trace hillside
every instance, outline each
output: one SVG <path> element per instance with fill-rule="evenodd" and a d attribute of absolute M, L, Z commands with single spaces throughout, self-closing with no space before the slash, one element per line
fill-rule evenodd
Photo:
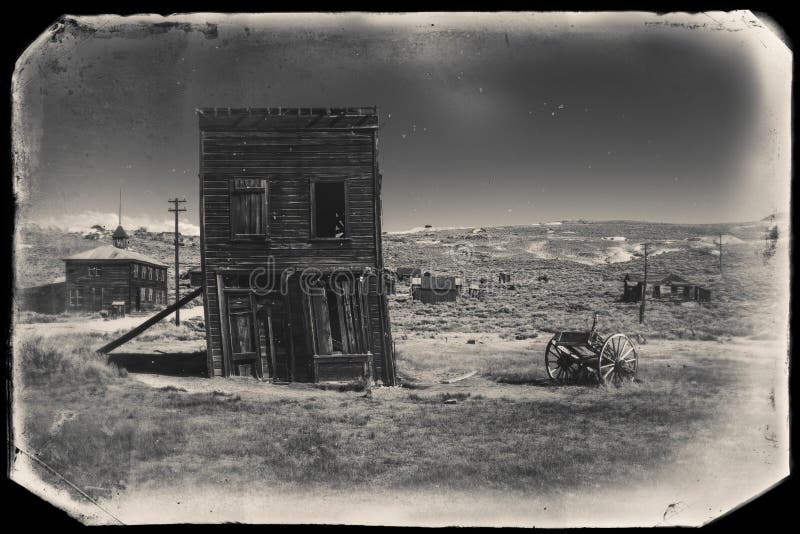
<path fill-rule="evenodd" d="M 684 225 L 621 221 L 566 221 L 524 226 L 445 229 L 421 228 L 408 232 L 384 233 L 385 267 L 415 266 L 434 274 L 461 275 L 467 288 L 470 282 L 485 279 L 486 292 L 478 299 L 464 294 L 457 303 L 432 306 L 410 301 L 408 284 L 399 284 L 399 294 L 389 298 L 394 337 L 428 335 L 435 332 L 495 332 L 507 337 L 529 337 L 540 331 L 588 328 L 593 310 L 601 311 L 600 329 L 673 338 L 684 337 L 713 339 L 734 335 L 753 335 L 771 327 L 764 322 L 778 316 L 770 312 L 774 307 L 780 261 L 763 262 L 764 236 L 771 223 L 762 221 L 736 224 Z M 27 225 L 20 230 L 17 246 L 17 287 L 38 285 L 64 276 L 62 258 L 110 242 L 110 232 L 99 230 L 89 234 L 73 233 Z M 691 304 L 650 303 L 644 325 L 638 324 L 638 304 L 619 303 L 624 274 L 643 272 L 643 242 L 649 242 L 649 272 L 673 272 L 712 291 L 712 302 L 701 307 Z M 156 233 L 139 230 L 131 234 L 130 248 L 169 264 L 169 288 L 174 286 L 172 241 Z M 182 270 L 199 263 L 199 237 L 186 237 L 181 252 Z M 511 274 L 513 288 L 496 284 L 498 272 Z M 720 276 L 718 242 L 722 234 L 724 276 Z M 780 236 L 789 235 L 784 227 Z M 547 282 L 537 280 L 545 274 Z"/>
<path fill-rule="evenodd" d="M 395 336 L 417 335 L 421 332 L 499 332 L 506 336 L 526 337 L 541 331 L 588 328 L 593 310 L 601 311 L 600 329 L 645 334 L 649 336 L 715 338 L 728 335 L 753 335 L 766 328 L 761 317 L 777 317 L 764 311 L 774 308 L 776 271 L 781 261 L 764 262 L 762 254 L 767 223 L 684 225 L 620 221 L 595 222 L 567 221 L 536 225 L 477 229 L 423 230 L 412 233 L 385 234 L 384 239 L 386 267 L 415 266 L 434 274 L 463 275 L 466 288 L 471 281 L 487 280 L 487 293 L 481 298 L 463 297 L 457 304 L 423 305 L 398 294 L 389 301 Z M 619 303 L 625 272 L 643 272 L 643 242 L 649 242 L 648 268 L 649 272 L 673 272 L 712 291 L 712 302 L 701 307 L 692 304 L 650 303 L 644 325 L 638 324 L 638 304 Z M 498 272 L 511 273 L 513 290 L 496 283 Z M 724 275 L 720 276 L 718 242 L 721 233 Z M 400 285 L 399 292 L 409 292 L 408 285 Z M 540 275 L 547 275 L 547 282 L 537 280 Z"/>
<path fill-rule="evenodd" d="M 99 246 L 112 244 L 111 235 L 112 230 L 96 230 L 86 233 L 62 231 L 55 228 L 42 228 L 34 224 L 26 224 L 20 228 L 16 245 L 15 271 L 17 287 L 29 287 L 51 282 L 64 276 L 64 263 L 61 259 Z M 174 244 L 172 240 L 162 238 L 159 233 L 138 230 L 130 233 L 129 249 L 147 255 L 168 265 L 168 287 L 174 290 Z M 186 236 L 180 251 L 181 271 L 200 264 L 199 236 Z"/>

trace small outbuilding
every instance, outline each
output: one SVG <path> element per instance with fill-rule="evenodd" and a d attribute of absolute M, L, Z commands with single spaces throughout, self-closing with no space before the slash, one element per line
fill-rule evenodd
<path fill-rule="evenodd" d="M 16 298 L 19 309 L 24 310 L 47 314 L 58 314 L 64 312 L 66 308 L 66 279 L 63 277 L 49 283 L 31 287 L 21 288 L 16 292 Z"/>
<path fill-rule="evenodd" d="M 462 285 L 461 278 L 450 276 L 434 276 L 426 272 L 423 276 L 412 278 L 411 287 L 412 299 L 420 301 L 426 304 L 436 304 L 444 302 L 455 302 L 460 293 Z"/>
<path fill-rule="evenodd" d="M 644 276 L 637 274 L 627 273 L 623 280 L 623 289 L 622 302 L 639 302 L 645 291 L 649 298 L 665 301 L 687 301 L 708 302 L 711 298 L 711 291 L 696 284 L 688 281 L 673 273 L 656 273 L 648 274 L 646 289 L 644 282 Z"/>
<path fill-rule="evenodd" d="M 402 281 L 408 281 L 416 277 L 421 277 L 422 273 L 421 268 L 409 267 L 398 267 L 395 272 L 397 280 Z"/>
<path fill-rule="evenodd" d="M 190 281 L 189 282 L 190 287 L 202 287 L 203 284 L 202 269 L 200 265 L 198 265 L 191 268 L 182 275 L 181 279 Z"/>

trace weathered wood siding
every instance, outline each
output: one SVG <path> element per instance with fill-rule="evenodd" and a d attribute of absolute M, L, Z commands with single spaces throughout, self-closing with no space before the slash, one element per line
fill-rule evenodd
<path fill-rule="evenodd" d="M 66 297 L 66 282 L 58 282 L 27 288 L 21 288 L 15 293 L 15 298 L 21 310 L 28 310 L 40 313 L 54 314 L 58 314 L 65 311 Z"/>
<path fill-rule="evenodd" d="M 296 117 L 260 115 L 240 110 L 236 112 L 221 113 L 217 119 L 209 113 L 200 113 L 201 253 L 204 276 L 209 363 L 215 375 L 223 375 L 223 356 L 217 273 L 229 270 L 245 271 L 260 267 L 273 267 L 277 280 L 285 269 L 347 267 L 380 269 L 379 199 L 379 182 L 376 178 L 376 138 L 377 116 L 338 120 L 334 117 Z M 267 239 L 231 240 L 230 181 L 234 178 L 262 179 L 268 181 L 267 216 Z M 313 180 L 344 179 L 346 183 L 348 239 L 315 240 L 311 238 L 311 184 Z M 295 358 L 295 380 L 308 379 L 311 363 L 302 314 L 302 303 L 291 301 L 290 308 Z M 371 299 L 370 319 L 376 341 L 373 345 L 376 368 L 383 368 L 384 349 L 380 341 L 384 337 L 377 297 Z"/>

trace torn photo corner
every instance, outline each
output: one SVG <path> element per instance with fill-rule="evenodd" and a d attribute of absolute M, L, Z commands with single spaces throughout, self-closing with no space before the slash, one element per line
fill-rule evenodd
<path fill-rule="evenodd" d="M 627 527 L 704 525 L 746 508 L 789 476 L 789 328 L 792 50 L 778 22 L 749 11 L 656 14 L 632 12 L 299 13 L 62 16 L 43 30 L 17 60 L 12 81 L 12 145 L 15 199 L 10 476 L 13 481 L 84 524 L 246 523 L 441 526 Z"/>

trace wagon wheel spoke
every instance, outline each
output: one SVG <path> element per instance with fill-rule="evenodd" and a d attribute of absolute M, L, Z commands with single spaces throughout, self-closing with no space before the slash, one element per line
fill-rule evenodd
<path fill-rule="evenodd" d="M 628 337 L 623 334 L 614 334 L 605 341 L 599 353 L 595 371 L 601 384 L 608 383 L 619 386 L 625 381 L 630 379 L 635 375 L 637 362 L 637 357 L 635 347 Z"/>
<path fill-rule="evenodd" d="M 565 383 L 573 380 L 577 372 L 577 365 L 572 355 L 557 345 L 551 340 L 548 344 L 545 352 L 546 368 L 549 378 L 559 383 Z"/>
<path fill-rule="evenodd" d="M 614 374 L 614 367 L 612 367 L 609 369 L 602 375 L 604 380 L 606 380 L 613 372 Z"/>

